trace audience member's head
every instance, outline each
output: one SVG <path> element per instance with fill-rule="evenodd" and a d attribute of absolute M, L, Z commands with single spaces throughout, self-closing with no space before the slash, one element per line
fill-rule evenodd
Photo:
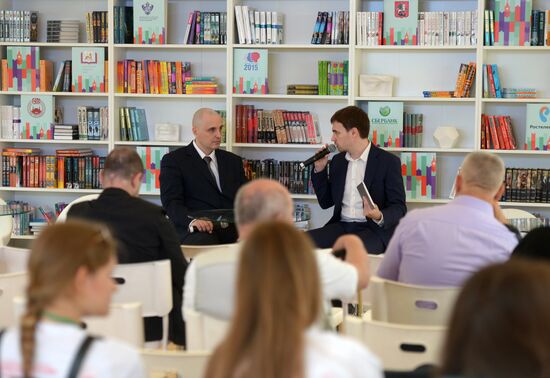
<path fill-rule="evenodd" d="M 496 197 L 500 198 L 504 190 L 504 183 L 505 168 L 502 159 L 493 154 L 485 152 L 473 152 L 468 154 L 464 160 L 459 174 L 457 178 L 456 187 L 457 194 L 463 194 L 476 196 L 487 200 L 491 200 Z"/>
<path fill-rule="evenodd" d="M 548 289 L 550 285 L 550 265 L 519 259 L 515 259 L 509 262 L 485 268 L 475 274 L 467 281 L 458 298 L 452 315 L 443 356 L 442 374 L 465 377 L 503 378 L 522 377 L 544 377 L 550 375 L 550 302 L 548 298 Z"/>
<path fill-rule="evenodd" d="M 195 137 L 195 141 L 201 150 L 208 155 L 214 150 L 218 149 L 220 146 L 222 137 L 223 119 L 215 110 L 208 108 L 200 108 L 194 113 L 192 121 L 192 131 Z"/>
<path fill-rule="evenodd" d="M 216 350 L 210 362 L 207 375 L 212 378 L 236 376 L 243 377 L 301 377 L 304 373 L 304 332 L 317 321 L 321 313 L 321 301 L 320 280 L 312 243 L 307 236 L 286 222 L 268 222 L 257 226 L 247 239 L 242 249 L 238 271 L 237 286 L 236 310 L 226 337 Z"/>
<path fill-rule="evenodd" d="M 238 191 L 235 200 L 235 219 L 241 240 L 245 240 L 257 223 L 273 220 L 286 221 L 291 222 L 293 218 L 293 207 L 292 200 L 287 189 L 277 181 L 268 179 L 256 179 L 242 186 Z"/>
<path fill-rule="evenodd" d="M 144 171 L 142 160 L 135 150 L 128 147 L 117 147 L 109 153 L 106 158 L 104 168 L 100 177 L 103 188 L 118 188 L 124 190 L 133 196 L 138 196 Z"/>
<path fill-rule="evenodd" d="M 116 262 L 115 242 L 106 228 L 94 223 L 79 221 L 70 221 L 49 226 L 40 234 L 33 244 L 28 264 L 29 282 L 26 290 L 27 306 L 21 321 L 21 343 L 25 376 L 30 376 L 35 352 L 35 331 L 37 323 L 41 318 L 52 313 L 78 322 L 82 316 L 95 315 L 104 315 L 108 313 L 111 297 L 116 287 L 110 275 Z"/>
<path fill-rule="evenodd" d="M 524 236 L 512 253 L 512 257 L 525 257 L 534 259 L 538 259 L 550 261 L 550 227 L 546 226 L 544 227 L 539 227 L 532 230 Z"/>

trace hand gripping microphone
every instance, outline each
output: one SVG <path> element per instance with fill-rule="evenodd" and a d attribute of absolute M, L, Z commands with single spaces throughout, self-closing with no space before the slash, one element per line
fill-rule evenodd
<path fill-rule="evenodd" d="M 303 169 L 307 166 L 311 165 L 312 164 L 316 161 L 321 159 L 327 155 L 328 154 L 336 151 L 337 150 L 336 145 L 332 144 L 326 148 L 318 152 L 313 156 L 301 163 L 300 164 L 300 168 Z"/>

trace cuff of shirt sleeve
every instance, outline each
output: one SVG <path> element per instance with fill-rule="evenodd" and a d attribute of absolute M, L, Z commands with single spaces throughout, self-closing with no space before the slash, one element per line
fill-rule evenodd
<path fill-rule="evenodd" d="M 192 220 L 189 225 L 188 227 L 188 231 L 189 233 L 193 233 L 194 231 L 193 225 L 195 222 L 195 220 Z"/>
<path fill-rule="evenodd" d="M 374 221 L 379 227 L 383 227 L 384 224 L 384 220 L 383 213 L 381 213 L 381 219 L 379 220 L 378 221 L 373 219 L 373 223 Z"/>

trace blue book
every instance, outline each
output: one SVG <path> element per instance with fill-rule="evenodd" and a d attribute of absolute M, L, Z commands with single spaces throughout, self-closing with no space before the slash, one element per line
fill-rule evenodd
<path fill-rule="evenodd" d="M 131 108 L 129 111 L 131 128 L 130 128 L 132 136 L 132 140 L 135 141 L 139 141 L 138 136 L 137 126 L 136 115 L 136 108 Z"/>
<path fill-rule="evenodd" d="M 501 89 L 500 82 L 498 74 L 498 69 L 496 64 L 492 64 L 491 66 L 494 82 L 495 86 L 496 98 L 502 98 L 502 94 Z"/>
<path fill-rule="evenodd" d="M 148 127 L 147 122 L 145 109 L 141 108 L 139 109 L 135 109 L 135 114 L 137 134 L 138 139 L 136 140 L 143 141 L 148 141 L 149 139 Z"/>

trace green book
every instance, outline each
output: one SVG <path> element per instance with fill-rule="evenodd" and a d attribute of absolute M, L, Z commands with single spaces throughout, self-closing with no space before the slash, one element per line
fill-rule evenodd
<path fill-rule="evenodd" d="M 105 93 L 105 50 L 103 47 L 97 48 L 92 48 L 88 47 L 84 48 L 76 47 L 72 47 L 72 91 L 80 93 Z"/>
<path fill-rule="evenodd" d="M 540 103 L 538 104 L 527 104 L 526 115 L 525 147 L 526 150 L 543 150 L 547 151 L 550 150 L 550 103 Z"/>
<path fill-rule="evenodd" d="M 233 93 L 240 94 L 269 94 L 268 83 L 268 49 L 234 49 Z"/>
<path fill-rule="evenodd" d="M 133 0 L 133 16 L 134 38 L 134 44 L 166 44 L 167 30 L 166 31 L 167 21 L 167 0 Z"/>
<path fill-rule="evenodd" d="M 384 31 L 383 35 L 384 45 L 417 45 L 418 4 L 418 0 L 384 0 Z"/>
<path fill-rule="evenodd" d="M 370 124 L 370 139 L 375 145 L 383 147 L 400 147 L 404 144 L 402 143 L 403 125 L 403 111 L 404 107 L 403 102 L 374 102 L 370 101 L 368 105 L 368 113 Z"/>

